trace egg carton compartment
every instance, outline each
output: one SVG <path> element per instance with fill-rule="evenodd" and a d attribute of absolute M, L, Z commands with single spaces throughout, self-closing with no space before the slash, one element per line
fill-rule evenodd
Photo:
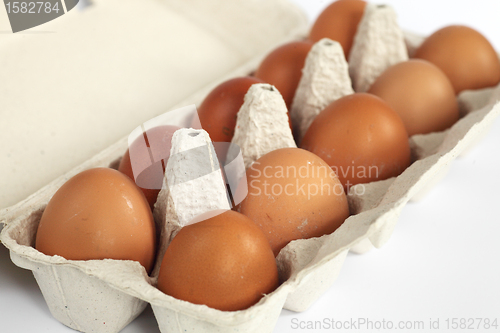
<path fill-rule="evenodd" d="M 118 283 L 124 290 L 128 289 L 127 284 L 149 284 L 152 280 L 148 277 L 141 266 L 134 262 L 107 260 L 98 260 L 83 262 L 66 260 L 60 257 L 46 257 L 33 248 L 38 223 L 45 206 L 57 189 L 69 179 L 84 170 L 96 167 L 106 167 L 117 168 L 124 152 L 128 147 L 127 136 L 80 165 L 56 179 L 16 205 L 0 210 L 0 229 L 6 240 L 3 244 L 10 249 L 12 261 L 20 267 L 32 270 L 39 286 L 53 316 L 67 326 L 79 331 L 88 332 L 118 332 L 138 315 L 140 314 L 147 304 L 142 300 L 114 287 L 107 282 L 109 276 L 125 283 Z M 225 10 L 232 11 L 239 9 L 238 15 L 224 15 L 227 19 L 217 21 L 217 25 L 198 15 L 202 13 L 212 13 L 215 8 L 202 1 L 170 1 L 169 5 L 174 6 L 176 11 L 183 13 L 211 30 L 217 36 L 230 39 L 229 42 L 241 44 L 241 40 L 246 40 L 241 49 L 253 56 L 256 50 L 261 53 L 218 80 L 219 81 L 246 74 L 254 68 L 277 41 L 284 42 L 302 37 L 305 33 L 306 27 L 305 15 L 286 0 L 260 1 L 243 5 L 247 10 L 241 12 L 241 1 L 233 6 L 225 6 Z M 267 17 L 268 21 L 261 22 L 271 22 L 278 16 L 285 24 L 266 34 L 259 33 L 269 28 L 263 23 L 251 30 L 244 28 L 240 31 L 245 38 L 235 40 L 227 32 L 229 27 L 243 16 L 243 20 L 251 20 L 253 16 Z M 186 100 L 190 102 L 180 102 L 180 107 L 201 99 L 219 82 L 213 82 L 199 90 Z M 171 119 L 181 126 L 189 126 L 186 118 Z M 211 7 L 198 11 L 193 11 L 189 8 L 197 3 L 199 7 Z M 8 224 L 5 230 L 1 229 Z"/>
<path fill-rule="evenodd" d="M 83 262 L 66 260 L 60 257 L 48 257 L 35 250 L 33 246 L 39 220 L 45 206 L 52 195 L 64 182 L 81 171 L 98 166 L 116 166 L 127 147 L 127 137 L 40 190 L 6 214 L 3 222 L 10 222 L 2 232 L 0 239 L 11 250 L 11 258 L 16 265 L 33 271 L 53 315 L 65 325 L 84 332 L 117 332 L 142 311 L 147 303 L 151 304 L 162 332 L 202 331 L 207 332 L 271 332 L 282 308 L 294 311 L 304 311 L 335 282 L 348 251 L 365 252 L 371 248 L 383 246 L 390 237 L 403 207 L 410 199 L 415 198 L 450 165 L 451 161 L 459 155 L 490 126 L 495 117 L 500 113 L 500 105 L 490 103 L 492 91 L 474 91 L 460 96 L 464 101 L 464 110 L 470 111 L 446 132 L 415 136 L 410 139 L 414 160 L 413 164 L 398 177 L 364 185 L 364 193 L 360 195 L 354 186 L 348 196 L 350 209 L 352 214 L 335 233 L 317 238 L 293 241 L 283 248 L 277 258 L 282 284 L 277 290 L 266 296 L 257 304 L 246 310 L 231 312 L 224 312 L 178 300 L 162 293 L 154 287 L 155 279 L 147 276 L 145 271 L 138 263 L 125 261 L 97 260 Z M 248 73 L 256 67 L 262 57 L 258 57 L 227 77 L 232 77 Z M 210 85 L 180 105 L 184 105 L 201 100 L 214 85 Z M 170 226 L 162 237 L 168 246 L 169 240 L 182 225 L 178 224 Z M 85 280 L 83 290 L 76 291 L 72 284 L 76 280 Z M 242 145 L 243 151 L 251 151 L 251 145 Z M 257 109 L 248 107 L 247 111 L 250 116 Z M 251 131 L 246 131 L 247 139 L 252 139 Z M 184 126 L 186 119 L 179 119 L 179 124 Z M 406 45 L 411 45 L 410 38 L 406 38 Z"/>
<path fill-rule="evenodd" d="M 44 205 L 27 212 L 8 225 L 2 234 L 2 239 L 11 252 L 12 260 L 21 267 L 33 270 L 51 310 L 56 318 L 70 327 L 83 331 L 116 332 L 141 312 L 147 301 L 151 304 L 162 331 L 175 327 L 178 332 L 201 329 L 208 332 L 232 332 L 237 331 L 254 332 L 257 326 L 261 332 L 271 332 L 282 307 L 295 311 L 304 311 L 332 284 L 339 273 L 348 250 L 354 249 L 367 240 L 377 247 L 382 246 L 388 239 L 406 202 L 416 193 L 445 165 L 458 155 L 471 139 L 475 138 L 500 112 L 500 105 L 490 105 L 463 118 L 446 133 L 434 134 L 434 139 L 424 135 L 415 145 L 414 152 L 419 153 L 421 158 L 415 162 L 399 177 L 369 184 L 364 195 L 356 195 L 356 188 L 352 188 L 349 196 L 350 208 L 354 215 L 348 218 L 340 228 L 332 234 L 317 238 L 293 241 L 282 250 L 277 259 L 280 270 L 281 279 L 285 281 L 276 291 L 265 297 L 256 305 L 246 310 L 234 312 L 224 312 L 178 300 L 164 294 L 154 288 L 154 280 L 148 277 L 139 263 L 108 260 L 98 260 L 85 262 L 69 261 L 59 257 L 48 257 L 32 248 L 37 227 Z M 85 292 L 76 294 L 71 292 L 75 278 L 85 280 Z M 101 316 L 91 319 L 78 320 L 82 313 L 89 313 L 89 309 L 81 310 L 87 305 L 96 310 L 90 312 Z M 116 300 L 120 300 L 121 307 L 113 307 L 121 310 L 102 318 Z M 116 164 L 119 157 L 108 154 L 109 158 L 103 165 Z"/>
<path fill-rule="evenodd" d="M 42 213 L 41 209 L 25 217 L 23 221 L 32 224 L 16 223 L 10 232 L 20 236 L 11 244 L 6 240 L 5 245 L 11 248 L 11 260 L 18 266 L 32 271 L 52 315 L 63 324 L 78 331 L 85 332 L 118 332 L 140 314 L 148 304 L 139 299 L 112 287 L 106 282 L 106 276 L 113 275 L 115 279 L 123 279 L 124 285 L 135 282 L 129 276 L 142 276 L 142 280 L 148 280 L 145 270 L 141 265 L 134 261 L 95 260 L 84 262 L 70 261 L 58 256 L 44 256 L 33 248 L 37 225 Z"/>

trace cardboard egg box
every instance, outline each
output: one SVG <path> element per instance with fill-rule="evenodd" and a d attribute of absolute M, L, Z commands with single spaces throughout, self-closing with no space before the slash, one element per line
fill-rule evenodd
<path fill-rule="evenodd" d="M 162 332 L 271 332 L 283 307 L 293 311 L 304 311 L 335 282 L 348 251 L 365 252 L 373 247 L 381 247 L 388 241 L 397 222 L 400 211 L 409 200 L 420 197 L 447 169 L 452 161 L 480 138 L 500 111 L 500 105 L 494 105 L 499 91 L 492 88 L 465 92 L 458 96 L 463 117 L 451 128 L 444 132 L 413 136 L 410 141 L 414 163 L 398 177 L 365 185 L 365 192 L 360 196 L 354 186 L 348 195 L 351 215 L 335 233 L 317 238 L 293 241 L 282 250 L 277 259 L 282 285 L 246 311 L 224 312 L 178 300 L 164 294 L 155 288 L 155 272 L 151 278 L 138 263 L 130 261 L 102 260 L 72 261 L 56 256 L 45 256 L 33 248 L 36 231 L 43 210 L 55 191 L 67 180 L 75 174 L 91 167 L 104 166 L 116 167 L 127 147 L 127 137 L 121 140 L 40 190 L 2 216 L 7 225 L 2 232 L 0 239 L 10 249 L 13 262 L 20 267 L 32 270 L 54 317 L 69 327 L 85 332 L 118 332 L 139 314 L 150 302 Z M 264 85 L 251 87 L 238 117 L 241 132 L 235 136 L 242 149 L 247 165 L 267 151 L 294 144 L 290 139 L 284 104 L 276 90 Z M 307 60 L 303 79 L 293 105 L 307 102 L 311 107 L 306 114 L 297 115 L 299 119 L 310 119 L 327 103 L 349 92 L 344 83 L 332 92 L 319 73 L 326 68 L 347 70 L 348 65 L 338 61 L 336 43 L 323 40 L 316 45 Z M 379 33 L 392 35 L 391 46 L 395 39 L 399 44 L 383 58 L 386 65 L 402 60 L 401 43 L 405 43 L 410 53 L 423 38 L 409 34 L 402 35 L 394 27 L 394 16 L 386 6 L 382 12 L 374 8 L 368 9 L 363 20 L 372 23 L 381 20 Z M 155 208 L 155 221 L 161 225 L 168 224 L 161 236 L 164 250 L 171 238 L 186 221 L 166 208 L 167 191 L 162 190 Z M 282 139 L 266 143 L 264 151 L 256 152 L 255 133 L 247 123 L 252 116 L 274 124 Z M 172 109 L 200 102 L 213 86 L 224 79 L 248 74 L 253 71 L 268 49 L 222 79 L 199 91 Z M 358 89 L 374 78 L 365 73 L 373 73 L 374 68 L 365 68 L 372 60 L 359 57 L 354 75 L 360 83 Z M 360 54 L 372 54 L 365 50 L 376 46 L 370 44 L 372 31 L 367 31 L 357 36 Z M 191 114 L 171 118 L 172 124 L 189 127 Z M 311 100 L 308 91 L 313 86 L 323 92 L 317 100 Z M 303 36 L 304 27 L 295 31 L 295 36 L 283 35 L 282 41 Z M 276 117 L 266 113 L 266 105 L 277 106 Z M 297 18 L 284 7 L 282 17 Z M 173 149 L 183 150 L 184 144 L 174 143 Z M 79 281 L 78 289 L 74 287 L 74 281 Z M 211 145 L 204 134 L 205 144 Z M 337 77 L 334 82 L 344 82 Z M 343 79 L 350 77 L 344 72 Z"/>

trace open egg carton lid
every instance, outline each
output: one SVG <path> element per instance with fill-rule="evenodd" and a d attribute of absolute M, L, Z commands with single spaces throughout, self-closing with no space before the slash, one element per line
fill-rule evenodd
<path fill-rule="evenodd" d="M 303 12 L 286 0 L 225 1 L 177 0 L 93 0 L 91 5 L 82 10 L 76 8 L 54 20 L 25 32 L 1 35 L 0 42 L 0 80 L 7 83 L 0 92 L 0 107 L 2 114 L 0 125 L 0 173 L 0 224 L 5 223 L 19 211 L 14 205 L 127 135 L 139 124 L 169 110 L 176 104 L 207 87 L 212 87 L 233 72 L 243 66 L 256 57 L 263 57 L 274 45 L 306 35 L 307 20 Z M 0 30 L 10 30 L 6 11 L 0 10 Z"/>
<path fill-rule="evenodd" d="M 271 332 L 282 307 L 296 311 L 304 311 L 336 280 L 348 251 L 365 252 L 373 246 L 380 247 L 389 239 L 403 205 L 422 191 L 461 153 L 480 136 L 500 112 L 500 105 L 494 104 L 496 91 L 488 90 L 465 92 L 459 97 L 464 117 L 446 132 L 415 136 L 410 139 L 415 162 L 399 177 L 366 185 L 366 192 L 361 196 L 353 189 L 349 196 L 351 210 L 354 214 L 333 234 L 312 239 L 293 241 L 281 251 L 277 259 L 282 277 L 287 280 L 275 291 L 247 310 L 232 312 L 224 312 L 178 300 L 163 294 L 153 287 L 154 279 L 148 278 L 138 263 L 108 260 L 83 262 L 69 261 L 59 257 L 47 257 L 32 248 L 37 225 L 46 203 L 63 182 L 80 171 L 96 166 L 114 166 L 127 147 L 125 138 L 69 173 L 50 184 L 19 206 L 19 212 L 10 218 L 11 222 L 2 233 L 0 238 L 10 250 L 13 261 L 19 266 L 33 270 L 53 315 L 67 325 L 82 331 L 118 331 L 138 314 L 148 302 L 152 305 L 161 330 L 182 332 L 186 330 L 210 332 Z M 109 326 L 105 329 L 100 325 L 91 323 L 85 316 L 83 308 L 93 308 L 92 315 L 107 319 Z M 258 57 L 232 73 L 229 77 L 247 74 L 258 65 Z M 178 106 L 200 101 L 208 91 L 207 87 Z M 85 281 L 81 290 L 73 290 L 71 282 L 76 279 Z M 419 39 L 405 38 L 409 48 L 414 47 Z M 88 295 L 103 295 L 97 300 Z"/>

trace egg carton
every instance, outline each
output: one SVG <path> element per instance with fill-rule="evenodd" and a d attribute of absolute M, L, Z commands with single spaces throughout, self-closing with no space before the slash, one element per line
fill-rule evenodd
<path fill-rule="evenodd" d="M 127 146 L 127 137 L 45 187 L 21 203 L 3 220 L 9 223 L 2 232 L 0 239 L 10 249 L 12 261 L 20 267 L 32 270 L 52 314 L 65 325 L 83 332 L 118 332 L 132 320 L 150 303 L 162 332 L 271 332 L 283 307 L 293 311 L 304 311 L 335 282 L 349 250 L 362 253 L 374 247 L 382 247 L 390 238 L 402 209 L 409 200 L 417 198 L 445 172 L 454 158 L 461 154 L 480 137 L 500 112 L 498 88 L 464 92 L 459 97 L 462 117 L 454 126 L 443 132 L 414 136 L 409 138 L 414 162 L 399 177 L 352 187 L 348 195 L 349 205 L 352 215 L 334 233 L 316 238 L 293 241 L 280 251 L 277 260 L 282 283 L 277 290 L 263 297 L 260 302 L 246 310 L 226 312 L 172 298 L 155 288 L 157 270 L 150 278 L 138 262 L 109 260 L 71 261 L 58 256 L 46 256 L 33 248 L 37 227 L 45 206 L 57 189 L 67 180 L 80 171 L 97 166 L 110 166 L 116 168 Z M 307 112 L 300 113 L 300 107 L 292 107 L 292 115 L 306 129 L 314 115 L 333 100 L 349 93 L 347 71 L 361 83 L 353 87 L 360 89 L 393 63 L 404 60 L 398 54 L 400 46 L 405 43 L 409 52 L 417 47 L 422 38 L 409 34 L 403 38 L 395 22 L 395 15 L 389 6 L 369 6 L 360 25 L 353 50 L 360 49 L 359 69 L 341 62 L 337 43 L 324 39 L 314 46 L 306 62 L 303 77 L 293 105 L 309 105 Z M 293 145 L 285 116 L 284 102 L 275 88 L 267 85 L 256 85 L 251 88 L 239 113 L 234 142 L 242 146 L 243 158 L 247 165 L 270 150 Z M 155 219 L 162 231 L 157 268 L 161 258 L 161 254 L 177 231 L 192 217 L 204 209 L 223 208 L 225 192 L 216 185 L 220 178 L 216 171 L 218 165 L 212 165 L 214 172 L 198 180 L 215 188 L 208 200 L 199 193 L 188 192 L 200 199 L 201 206 L 196 211 L 187 199 L 187 190 L 171 191 L 164 185 L 155 208 Z M 190 141 L 189 136 L 178 134 L 172 150 L 179 152 L 203 143 L 210 147 L 210 142 L 203 131 L 188 133 L 202 133 L 203 142 Z M 227 77 L 244 75 L 255 69 L 262 57 L 258 57 Z M 375 60 L 378 53 L 370 53 L 365 50 L 380 48 L 381 43 L 396 51 L 384 52 L 382 61 Z M 321 75 L 322 69 L 336 73 L 337 88 L 329 88 L 328 83 L 331 77 Z M 200 101 L 210 88 L 206 88 L 179 105 Z M 169 201 L 177 199 L 186 204 L 185 209 L 168 209 Z M 172 120 L 173 124 L 183 127 L 191 124 L 187 115 Z M 392 29 L 392 38 L 383 39 L 371 29 L 364 29 L 362 25 L 378 27 L 379 34 L 385 35 Z M 255 119 L 264 124 L 264 132 L 258 133 L 250 125 Z M 177 169 L 175 160 L 169 161 L 166 178 Z M 182 165 L 189 170 L 195 165 Z M 271 135 L 279 132 L 278 139 Z M 272 107 L 276 114 L 268 112 Z M 321 92 L 315 96 L 311 91 Z"/>

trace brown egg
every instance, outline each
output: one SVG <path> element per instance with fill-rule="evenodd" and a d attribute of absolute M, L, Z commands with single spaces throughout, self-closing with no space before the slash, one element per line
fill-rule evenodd
<path fill-rule="evenodd" d="M 447 77 L 438 67 L 427 61 L 415 59 L 393 65 L 380 75 L 367 92 L 382 98 L 402 118 L 409 136 L 416 134 L 423 134 L 445 130 L 453 125 L 459 118 L 458 105 L 453 87 Z"/>
<path fill-rule="evenodd" d="M 325 160 L 338 176 L 346 191 L 353 185 L 375 181 L 397 176 L 410 165 L 410 151 L 407 133 L 403 122 L 396 112 L 389 107 L 382 99 L 373 95 L 364 93 L 357 93 L 342 97 L 329 105 L 317 116 L 304 136 L 301 146 Z"/>
<path fill-rule="evenodd" d="M 416 51 L 414 57 L 426 60 L 438 66 L 449 78 L 454 88 L 456 94 L 467 89 L 478 89 L 497 85 L 500 81 L 500 61 L 493 47 L 485 37 L 474 29 L 465 26 L 453 25 L 440 29 L 427 38 Z"/>
<path fill-rule="evenodd" d="M 257 303 L 264 294 L 268 294 L 275 290 L 279 284 L 277 266 L 272 252 L 266 238 L 250 219 L 239 213 L 232 211 L 226 211 L 211 218 L 212 214 L 206 214 L 205 218 L 197 218 L 200 222 L 188 225 L 180 230 L 166 250 L 159 273 L 158 282 L 158 289 L 169 295 L 182 300 L 197 304 L 204 304 L 212 308 L 227 311 L 243 310 Z"/>
<path fill-rule="evenodd" d="M 254 76 L 276 87 L 283 97 L 288 108 L 290 111 L 294 96 L 302 75 L 302 71 L 307 56 L 313 44 L 311 41 L 298 41 L 285 44 L 277 48 L 269 54 L 266 57 L 261 63 Z"/>
<path fill-rule="evenodd" d="M 327 163 L 317 156 L 305 150 L 298 148 L 283 148 L 271 152 L 261 157 L 247 170 L 248 194 L 240 206 L 240 212 L 254 221 L 261 229 L 267 237 L 275 255 L 292 240 L 303 239 L 317 237 L 334 232 L 350 214 L 345 193 L 340 182 Z"/>
<path fill-rule="evenodd" d="M 258 83 L 265 83 L 261 80 L 253 77 L 239 77 L 224 82 L 212 90 L 206 97 L 198 109 L 199 120 L 203 129 L 207 131 L 213 142 L 230 142 L 234 134 L 234 129 L 236 125 L 236 117 L 238 112 L 244 101 L 244 97 L 251 85 Z M 196 125 L 192 127 L 198 128 Z"/>
<path fill-rule="evenodd" d="M 163 125 L 146 130 L 146 139 L 140 138 L 136 139 L 125 153 L 119 165 L 118 170 L 126 175 L 136 183 L 142 190 L 152 210 L 157 199 L 158 194 L 162 186 L 165 169 L 170 153 L 172 136 L 176 130 L 180 129 L 179 127 L 170 125 Z M 134 177 L 130 156 L 130 150 L 133 150 L 134 162 L 134 169 L 143 171 Z M 157 162 L 152 163 L 150 155 L 150 150 L 153 157 Z M 147 146 L 143 145 L 145 140 Z"/>
<path fill-rule="evenodd" d="M 147 272 L 151 271 L 154 262 L 156 241 L 155 226 L 150 208 L 141 190 L 125 175 L 115 170 L 107 168 L 96 168 L 84 171 L 76 175 L 63 184 L 50 200 L 44 211 L 39 224 L 36 239 L 36 249 L 47 255 L 58 255 L 70 260 L 114 259 L 121 260 L 135 260 L 145 267 Z"/>
<path fill-rule="evenodd" d="M 324 9 L 315 22 L 310 32 L 309 39 L 316 42 L 324 38 L 329 38 L 339 42 L 343 48 L 346 59 L 348 58 L 360 20 L 361 21 L 366 5 L 366 1 L 356 0 L 339 0 L 334 2 Z"/>

